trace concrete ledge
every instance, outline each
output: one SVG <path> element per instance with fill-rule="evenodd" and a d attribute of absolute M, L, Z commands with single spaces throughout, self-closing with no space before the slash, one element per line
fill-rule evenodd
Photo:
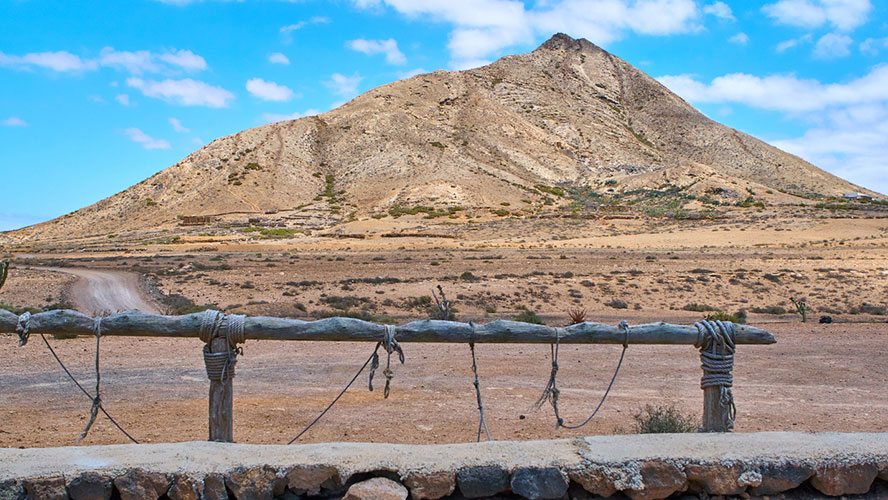
<path fill-rule="evenodd" d="M 78 494 L 89 485 L 125 498 L 225 498 L 269 498 L 323 497 L 374 498 L 373 488 L 388 488 L 416 499 L 499 497 L 537 499 L 577 497 L 609 496 L 619 492 L 633 499 L 652 500 L 685 492 L 714 495 L 771 495 L 801 489 L 821 497 L 860 494 L 888 495 L 888 434 L 775 432 L 742 434 L 688 434 L 600 436 L 563 440 L 443 445 L 404 445 L 356 443 L 331 443 L 289 446 L 233 444 L 203 442 L 26 449 L 0 449 L 0 498 L 7 500 L 27 494 L 31 498 L 97 498 Z M 366 484 L 370 478 L 384 478 Z"/>

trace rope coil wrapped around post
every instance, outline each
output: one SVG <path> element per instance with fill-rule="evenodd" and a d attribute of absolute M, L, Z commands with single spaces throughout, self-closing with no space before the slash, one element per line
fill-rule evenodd
<path fill-rule="evenodd" d="M 723 428 L 727 430 L 733 430 L 736 411 L 732 390 L 733 382 L 733 370 L 735 347 L 735 326 L 733 322 L 713 321 L 708 320 L 695 323 L 698 333 L 698 337 L 695 345 L 700 351 L 701 366 L 703 373 L 700 388 L 719 387 L 719 398 L 718 403 L 722 410 Z"/>
<path fill-rule="evenodd" d="M 236 346 L 245 341 L 244 328 L 245 315 L 227 315 L 215 310 L 205 310 L 199 332 L 199 338 L 204 342 L 203 355 L 208 379 L 214 381 L 227 381 L 235 376 L 235 370 L 238 354 L 242 354 L 242 350 Z M 228 344 L 228 350 L 224 352 L 211 352 L 210 343 L 215 337 L 223 337 L 223 332 Z"/>

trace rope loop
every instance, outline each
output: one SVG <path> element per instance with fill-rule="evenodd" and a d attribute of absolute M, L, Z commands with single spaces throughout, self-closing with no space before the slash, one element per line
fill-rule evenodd
<path fill-rule="evenodd" d="M 222 313 L 216 310 L 208 309 L 203 312 L 201 325 L 199 331 L 199 337 L 202 342 L 207 343 L 217 336 L 221 327 L 221 319 Z"/>
<path fill-rule="evenodd" d="M 233 314 L 226 315 L 216 310 L 209 309 L 204 311 L 199 332 L 200 339 L 204 342 L 203 355 L 208 379 L 212 381 L 225 382 L 235 377 L 235 369 L 237 361 L 237 356 L 243 354 L 243 349 L 237 345 L 245 342 L 244 324 L 246 316 Z M 224 352 L 211 352 L 210 342 L 217 337 L 223 337 L 223 333 L 229 349 Z"/>
<path fill-rule="evenodd" d="M 624 334 L 624 340 L 623 345 L 624 349 L 628 348 L 629 332 L 629 325 L 626 320 L 622 320 L 619 324 L 618 327 L 623 330 Z"/>
<path fill-rule="evenodd" d="M 402 348 L 395 338 L 396 328 L 394 325 L 385 325 L 385 332 L 382 345 L 387 354 L 387 360 L 386 367 L 383 372 L 386 379 L 384 390 L 384 398 L 388 398 L 390 393 L 390 385 L 394 374 L 391 368 L 391 356 L 393 352 L 397 352 L 401 364 L 404 364 L 405 360 L 404 354 Z"/>
<path fill-rule="evenodd" d="M 30 333 L 30 325 L 31 313 L 26 311 L 18 317 L 16 329 L 20 342 L 19 347 L 26 345 L 28 341 Z"/>
<path fill-rule="evenodd" d="M 695 323 L 698 333 L 695 345 L 700 351 L 701 367 L 703 371 L 700 388 L 719 387 L 719 404 L 722 409 L 724 429 L 733 430 L 736 416 L 736 408 L 732 392 L 734 355 L 736 349 L 735 342 L 735 325 L 731 322 L 706 320 Z"/>

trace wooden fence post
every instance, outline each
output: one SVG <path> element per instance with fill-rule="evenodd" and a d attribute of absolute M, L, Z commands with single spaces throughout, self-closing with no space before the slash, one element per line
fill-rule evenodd
<path fill-rule="evenodd" d="M 233 398 L 233 377 L 227 376 L 220 380 L 210 380 L 208 425 L 210 441 L 227 442 L 233 442 L 233 420 L 232 416 Z M 230 348 L 228 340 L 224 337 L 216 337 L 211 340 L 209 345 L 211 353 L 228 353 Z"/>
<path fill-rule="evenodd" d="M 731 432 L 730 424 L 731 420 L 728 414 L 731 410 L 731 405 L 724 406 L 720 403 L 722 386 L 717 385 L 704 388 L 702 430 L 704 432 Z M 723 355 L 727 352 L 724 346 L 716 343 L 715 350 L 716 354 Z"/>

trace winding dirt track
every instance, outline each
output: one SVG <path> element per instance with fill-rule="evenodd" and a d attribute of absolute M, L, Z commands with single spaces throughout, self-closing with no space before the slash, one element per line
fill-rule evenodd
<path fill-rule="evenodd" d="M 92 316 L 130 310 L 138 310 L 143 312 L 157 314 L 161 313 L 159 306 L 146 295 L 140 282 L 139 275 L 135 273 L 119 271 L 94 270 L 78 268 L 38 268 L 34 269 L 60 272 L 74 275 L 79 278 L 73 285 L 70 291 L 70 298 L 77 310 Z"/>

